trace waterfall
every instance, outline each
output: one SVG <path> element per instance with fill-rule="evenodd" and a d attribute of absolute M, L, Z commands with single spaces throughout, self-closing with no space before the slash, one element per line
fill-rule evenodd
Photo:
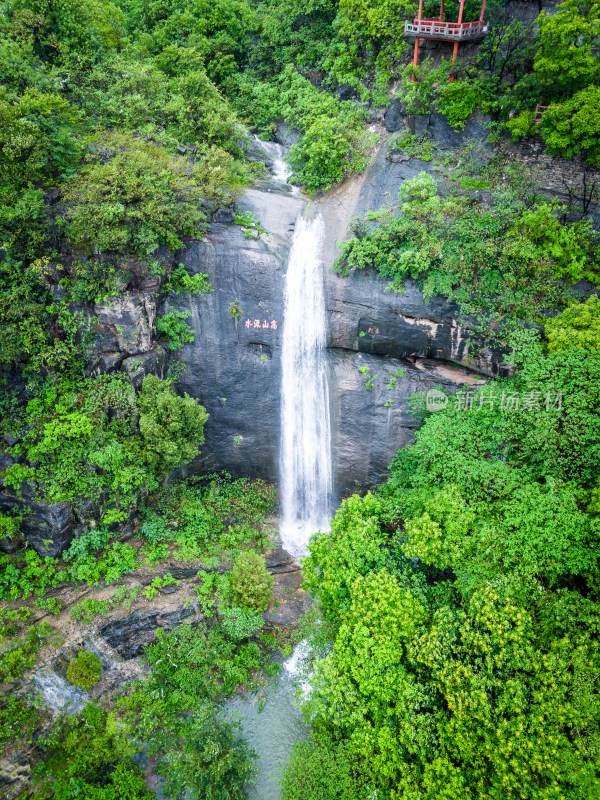
<path fill-rule="evenodd" d="M 276 183 L 286 184 L 291 174 L 291 169 L 287 163 L 283 160 L 283 148 L 278 142 L 268 142 L 260 139 L 255 134 L 254 140 L 260 148 L 267 156 L 271 163 L 271 167 L 274 179 Z"/>
<path fill-rule="evenodd" d="M 320 257 L 324 228 L 322 220 L 311 203 L 297 219 L 285 284 L 282 360 L 282 434 L 280 468 L 281 475 L 282 513 L 280 532 L 283 547 L 297 558 L 306 556 L 309 537 L 318 530 L 328 530 L 332 495 L 331 445 L 328 390 L 324 354 L 326 328 L 322 263 Z"/>

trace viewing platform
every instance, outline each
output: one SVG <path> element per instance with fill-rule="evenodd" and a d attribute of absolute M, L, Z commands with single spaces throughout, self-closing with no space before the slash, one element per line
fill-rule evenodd
<path fill-rule="evenodd" d="M 412 22 L 405 21 L 405 35 L 428 39 L 444 40 L 456 42 L 471 41 L 484 37 L 488 31 L 488 24 L 482 21 L 468 22 L 445 22 L 438 19 L 416 19 Z"/>

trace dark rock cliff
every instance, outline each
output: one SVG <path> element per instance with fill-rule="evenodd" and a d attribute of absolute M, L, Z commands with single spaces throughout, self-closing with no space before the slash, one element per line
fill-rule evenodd
<path fill-rule="evenodd" d="M 407 406 L 411 394 L 441 385 L 452 391 L 485 375 L 496 375 L 504 369 L 499 353 L 470 351 L 469 331 L 459 325 L 457 306 L 437 297 L 427 303 L 416 285 L 408 282 L 405 295 L 385 291 L 387 282 L 376 274 L 360 273 L 345 279 L 330 270 L 338 251 L 335 242 L 344 239 L 352 217 L 396 199 L 401 182 L 423 170 L 423 162 L 393 163 L 386 159 L 384 146 L 369 170 L 317 201 L 327 226 L 323 257 L 328 323 L 328 354 L 335 485 L 339 496 L 380 483 L 397 449 L 411 442 L 418 423 Z M 281 344 L 284 277 L 296 219 L 306 201 L 290 193 L 273 191 L 250 190 L 240 205 L 253 213 L 267 231 L 261 238 L 246 238 L 238 226 L 213 225 L 203 242 L 192 242 L 179 257 L 190 272 L 206 272 L 215 291 L 200 299 L 170 296 L 165 303 L 168 308 L 190 311 L 196 340 L 176 355 L 186 367 L 180 381 L 181 388 L 199 399 L 211 415 L 205 427 L 206 439 L 201 456 L 185 469 L 185 473 L 219 469 L 277 480 L 280 425 Z M 230 306 L 237 301 L 243 313 L 236 319 L 231 316 Z M 368 376 L 359 371 L 359 367 L 369 367 Z M 365 388 L 369 377 L 373 378 L 372 388 Z"/>
<path fill-rule="evenodd" d="M 307 201 L 287 187 L 265 181 L 245 194 L 240 208 L 251 212 L 265 230 L 260 236 L 230 222 L 231 214 L 218 215 L 202 241 L 190 241 L 182 251 L 174 254 L 174 263 L 183 263 L 190 274 L 207 273 L 213 291 L 203 296 L 171 295 L 159 302 L 159 283 L 124 290 L 122 295 L 88 310 L 96 336 L 89 352 L 88 374 L 125 370 L 137 389 L 148 373 L 164 376 L 169 368 L 179 374 L 178 388 L 201 401 L 209 413 L 202 454 L 179 474 L 203 473 L 220 470 L 277 481 L 279 477 L 281 362 L 284 279 L 296 221 Z M 411 394 L 440 385 L 452 391 L 483 376 L 499 374 L 504 369 L 500 354 L 472 349 L 469 330 L 459 324 L 457 307 L 440 297 L 426 301 L 416 285 L 407 282 L 405 294 L 386 291 L 386 281 L 376 274 L 360 273 L 344 278 L 330 270 L 338 253 L 337 242 L 346 238 L 353 217 L 395 201 L 401 182 L 432 166 L 416 159 L 388 160 L 385 136 L 369 169 L 317 200 L 325 225 L 323 260 L 328 328 L 328 353 L 335 489 L 338 497 L 380 483 L 397 450 L 411 441 L 418 423 L 407 405 Z M 12 492 L 0 492 L 0 508 L 32 507 L 24 534 L 39 553 L 56 556 L 79 530 L 68 503 L 52 507 L 15 498 Z M 170 352 L 156 340 L 156 317 L 171 310 L 189 310 L 195 340 L 176 353 Z"/>

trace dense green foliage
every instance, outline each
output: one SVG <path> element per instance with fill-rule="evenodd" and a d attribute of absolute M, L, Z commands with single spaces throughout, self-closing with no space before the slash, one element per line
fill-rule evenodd
<path fill-rule="evenodd" d="M 69 501 L 86 504 L 93 498 L 98 516 L 105 524 L 126 518 L 136 504 L 140 492 L 155 488 L 158 480 L 180 465 L 196 456 L 203 441 L 203 426 L 207 418 L 206 412 L 194 399 L 177 395 L 169 382 L 150 376 L 145 379 L 138 397 L 124 373 L 85 379 L 58 387 L 49 382 L 44 385 L 41 392 L 16 416 L 16 421 L 27 421 L 27 434 L 10 450 L 15 457 L 26 456 L 29 463 L 17 462 L 6 470 L 5 481 L 19 492 L 24 479 L 39 497 L 55 502 Z"/>
<path fill-rule="evenodd" d="M 598 271 L 597 247 L 598 237 L 587 220 L 562 225 L 558 216 L 559 208 L 536 198 L 530 187 L 521 193 L 517 182 L 507 190 L 503 185 L 493 191 L 493 206 L 478 202 L 463 192 L 443 197 L 438 196 L 436 180 L 425 172 L 402 184 L 399 207 L 379 216 L 379 224 L 371 231 L 362 222 L 355 225 L 356 237 L 343 243 L 336 267 L 345 275 L 356 269 L 372 268 L 392 280 L 392 289 L 402 292 L 405 278 L 415 278 L 428 297 L 441 294 L 459 302 L 466 313 L 484 313 L 489 320 L 507 317 L 536 322 L 540 315 L 567 303 L 571 296 L 571 285 L 583 279 L 596 282 Z"/>
<path fill-rule="evenodd" d="M 91 527 L 75 539 L 60 559 L 40 556 L 32 549 L 19 550 L 13 555 L 0 555 L 0 599 L 7 601 L 36 597 L 43 601 L 46 594 L 63 581 L 84 581 L 92 586 L 102 581 L 107 585 L 115 582 L 122 576 L 148 564 L 153 565 L 171 556 L 181 561 L 204 560 L 212 565 L 220 559 L 232 561 L 240 550 L 251 548 L 263 549 L 269 543 L 262 526 L 262 518 L 272 509 L 275 499 L 273 487 L 262 482 L 243 479 L 232 481 L 225 476 L 213 476 L 206 481 L 175 484 L 152 495 L 145 512 L 146 517 L 141 529 L 142 546 L 139 551 L 129 543 L 119 541 L 119 535 L 114 533 L 105 525 Z M 106 612 L 109 608 L 126 603 L 128 592 L 121 586 L 111 600 L 85 601 L 74 616 L 91 622 L 96 614 Z M 211 598 L 216 587 L 209 580 L 199 593 Z M 259 568 L 256 575 L 260 587 L 268 586 L 268 580 Z M 258 564 L 264 571 L 264 559 Z"/>
<path fill-rule="evenodd" d="M 137 684 L 122 704 L 127 719 L 134 724 L 138 736 L 143 738 L 150 754 L 159 753 L 161 757 L 155 769 L 165 776 L 169 793 L 174 797 L 188 796 L 196 800 L 222 800 L 244 797 L 244 784 L 254 773 L 251 751 L 232 725 L 217 715 L 216 701 L 232 694 L 241 686 L 256 687 L 260 681 L 261 669 L 274 672 L 268 663 L 268 651 L 256 641 L 243 640 L 225 626 L 209 628 L 205 624 L 195 627 L 184 624 L 170 634 L 159 632 L 158 643 L 146 649 L 147 660 L 152 669 L 147 679 Z"/>
<path fill-rule="evenodd" d="M 67 680 L 79 688 L 85 690 L 92 688 L 100 679 L 102 672 L 102 665 L 100 659 L 97 654 L 83 650 L 78 653 L 76 657 L 71 660 L 67 672 Z"/>
<path fill-rule="evenodd" d="M 282 119 L 303 133 L 301 140 L 290 149 L 289 160 L 293 170 L 292 180 L 304 185 L 308 191 L 326 189 L 342 180 L 353 171 L 359 171 L 366 165 L 369 147 L 377 138 L 363 131 L 364 112 L 356 104 L 349 101 L 341 103 L 331 95 L 315 88 L 309 81 L 289 65 L 277 79 L 269 82 L 249 82 L 241 84 L 238 102 L 242 107 L 250 109 L 253 124 L 266 133 L 270 132 L 275 122 Z"/>
<path fill-rule="evenodd" d="M 264 557 L 252 550 L 244 550 L 238 554 L 231 573 L 229 584 L 230 593 L 234 604 L 242 608 L 252 609 L 256 611 L 263 611 L 268 608 L 271 598 L 271 593 L 273 586 L 273 577 L 268 574 Z"/>
<path fill-rule="evenodd" d="M 207 413 L 194 399 L 177 392 L 175 363 L 165 380 L 149 375 L 135 389 L 126 373 L 99 374 L 94 345 L 97 316 L 127 291 L 200 294 L 211 290 L 205 274 L 190 275 L 174 256 L 190 237 L 201 238 L 217 209 L 229 206 L 263 169 L 249 162 L 250 129 L 270 139 L 283 122 L 299 136 L 289 153 L 293 181 L 309 193 L 330 188 L 366 165 L 378 135 L 366 128 L 392 85 L 414 115 L 440 110 L 457 130 L 477 108 L 490 114 L 496 140 L 503 125 L 516 138 L 540 133 L 549 153 L 600 164 L 599 4 L 567 0 L 529 25 L 517 21 L 505 0 L 488 0 L 489 35 L 451 71 L 447 58 L 412 67 L 403 23 L 415 13 L 417 0 L 263 0 L 113 0 L 7 0 L 0 16 L 0 386 L 5 485 L 20 501 L 69 502 L 80 530 L 62 558 L 44 558 L 29 548 L 0 556 L 0 599 L 28 604 L 0 613 L 0 745 L 17 748 L 38 739 L 33 797 L 143 800 L 152 796 L 133 757 L 143 745 L 171 798 L 241 799 L 254 770 L 249 747 L 218 710 L 226 696 L 263 685 L 275 636 L 261 632 L 273 585 L 262 553 L 269 541 L 264 517 L 275 505 L 274 489 L 261 482 L 211 476 L 165 486 L 168 475 L 200 453 Z M 440 292 L 483 321 L 482 336 L 512 346 L 516 375 L 451 400 L 446 410 L 428 417 L 414 444 L 395 458 L 388 483 L 375 494 L 345 500 L 328 535 L 317 535 L 305 566 L 306 584 L 317 597 L 323 657 L 315 666 L 307 709 L 314 735 L 296 746 L 282 784 L 284 800 L 517 800 L 577 800 L 600 797 L 599 625 L 600 375 L 598 300 L 579 302 L 572 285 L 597 280 L 598 240 L 587 221 L 565 222 L 569 210 L 535 196 L 535 188 L 506 161 L 470 173 L 453 161 L 455 192 L 440 197 L 434 180 L 424 173 L 404 185 L 399 206 L 357 223 L 338 265 L 343 272 L 374 267 L 400 292 L 405 278 L 416 278 L 428 297 Z M 61 615 L 60 584 L 107 585 L 172 558 L 200 569 L 191 597 L 209 620 L 160 633 L 146 652 L 147 672 L 111 710 L 92 705 L 37 737 L 44 719 L 22 687 L 42 648 L 60 641 L 47 621 L 31 622 L 31 609 Z M 171 571 L 79 601 L 68 610 L 70 623 L 89 624 L 117 608 L 150 603 L 160 590 L 180 584 Z M 188 313 L 163 305 L 149 323 L 151 339 L 173 353 L 194 339 Z M 67 679 L 87 690 L 101 678 L 99 657 L 83 650 L 69 665 Z M 442 157 L 431 142 L 405 133 L 389 146 L 439 165 Z M 0 537 L 18 546 L 26 508 L 0 513 Z M 263 230 L 248 211 L 234 217 L 249 238 Z M 533 329 L 519 330 L 523 321 L 545 325 L 544 347 Z M 140 539 L 122 540 L 119 524 L 126 522 Z M 447 0 L 446 19 L 455 19 L 459 2 Z M 464 18 L 475 19 L 479 6 L 467 0 Z M 425 0 L 424 16 L 438 13 L 434 0 Z M 243 313 L 237 298 L 228 309 L 235 320 Z M 485 204 L 470 192 L 489 188 Z M 594 189 L 582 188 L 584 211 Z"/>
<path fill-rule="evenodd" d="M 192 479 L 186 483 L 175 484 L 151 496 L 141 532 L 150 545 L 173 547 L 173 556 L 181 560 L 224 558 L 229 561 L 240 548 L 252 547 L 264 548 L 268 541 L 262 523 L 264 516 L 274 507 L 276 496 L 273 487 L 260 480 L 240 479 L 236 481 L 227 480 L 227 476 L 208 476 L 200 480 Z"/>
<path fill-rule="evenodd" d="M 598 100 L 600 89 L 600 67 L 598 62 L 597 43 L 600 32 L 600 4 L 593 2 L 581 3 L 576 0 L 567 0 L 560 5 L 556 15 L 541 15 L 539 29 L 539 46 L 533 62 L 533 80 L 526 80 L 528 99 L 522 98 L 521 103 L 529 108 L 536 101 L 546 106 L 541 117 L 540 131 L 550 153 L 570 157 L 579 153 L 595 166 L 600 165 L 600 149 L 599 145 L 600 115 Z M 532 132 L 536 129 L 533 113 L 526 108 L 508 125 L 516 136 Z M 520 94 L 518 84 L 514 93 Z"/>
<path fill-rule="evenodd" d="M 88 704 L 81 714 L 74 716 L 61 716 L 50 734 L 41 743 L 44 760 L 34 775 L 34 798 L 68 800 L 74 797 L 84 797 L 89 800 L 150 800 L 154 795 L 146 789 L 142 773 L 132 760 L 136 750 L 131 741 L 131 731 L 112 713 L 107 713 L 99 707 Z"/>
<path fill-rule="evenodd" d="M 198 625 L 184 625 L 167 634 L 158 629 L 156 643 L 146 649 L 147 677 L 129 686 L 110 713 L 105 706 L 88 706 L 81 715 L 61 718 L 37 740 L 37 755 L 42 761 L 34 776 L 35 797 L 129 798 L 133 800 L 154 796 L 145 789 L 143 774 L 131 759 L 142 745 L 159 758 L 156 770 L 164 777 L 170 796 L 200 798 L 243 798 L 243 785 L 253 774 L 253 755 L 230 721 L 218 714 L 218 703 L 240 690 L 261 687 L 277 670 L 270 662 L 270 648 L 278 644 L 276 637 L 263 633 L 262 613 L 236 605 L 227 570 L 199 572 L 206 579 L 197 586 L 199 599 L 209 619 Z M 122 541 L 105 526 L 96 526 L 74 539 L 63 560 L 39 557 L 33 550 L 20 551 L 14 556 L 2 556 L 2 598 L 8 600 L 36 596 L 42 599 L 59 581 L 116 582 L 123 574 L 151 566 L 170 557 L 196 560 L 202 557 L 212 569 L 222 560 L 236 562 L 236 552 L 250 552 L 258 566 L 259 588 L 250 580 L 253 600 L 269 581 L 262 558 L 252 548 L 265 548 L 264 519 L 275 503 L 274 489 L 261 481 L 232 480 L 224 474 L 163 487 L 149 498 L 139 549 Z M 24 747 L 44 723 L 30 696 L 6 693 L 7 688 L 18 687 L 43 647 L 62 643 L 47 621 L 30 625 L 31 609 L 0 610 L 0 676 L 4 699 L 0 704 L 1 748 Z M 116 609 L 129 610 L 135 602 L 146 606 L 163 586 L 180 583 L 167 573 L 153 579 L 144 590 L 134 585 L 118 585 L 106 600 L 89 596 L 70 609 L 69 618 L 86 625 Z M 101 662 L 96 654 L 82 649 L 68 664 L 67 680 L 86 691 L 96 684 L 102 674 Z"/>
<path fill-rule="evenodd" d="M 549 324 L 549 352 L 531 337 L 513 357 L 520 370 L 513 376 L 451 398 L 447 408 L 427 417 L 412 446 L 402 449 L 391 466 L 391 479 L 376 493 L 344 500 L 329 534 L 317 534 L 304 565 L 306 584 L 316 595 L 333 638 L 333 649 L 315 664 L 306 711 L 314 727 L 314 742 L 301 746 L 310 768 L 301 773 L 296 754 L 284 779 L 286 798 L 310 799 L 325 796 L 412 798 L 574 798 L 597 796 L 600 789 L 598 763 L 600 720 L 598 622 L 600 618 L 600 543 L 596 499 L 600 473 L 599 442 L 600 352 L 582 331 L 596 329 L 599 315 L 596 300 L 569 307 Z"/>

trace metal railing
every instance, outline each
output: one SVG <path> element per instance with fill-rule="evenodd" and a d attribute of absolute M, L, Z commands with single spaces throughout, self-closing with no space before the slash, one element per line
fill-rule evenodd
<path fill-rule="evenodd" d="M 411 22 L 405 22 L 405 34 L 425 38 L 446 39 L 454 41 L 459 41 L 473 39 L 483 36 L 488 32 L 488 27 L 487 23 L 481 21 L 461 23 L 443 22 L 436 19 L 422 19 Z"/>

